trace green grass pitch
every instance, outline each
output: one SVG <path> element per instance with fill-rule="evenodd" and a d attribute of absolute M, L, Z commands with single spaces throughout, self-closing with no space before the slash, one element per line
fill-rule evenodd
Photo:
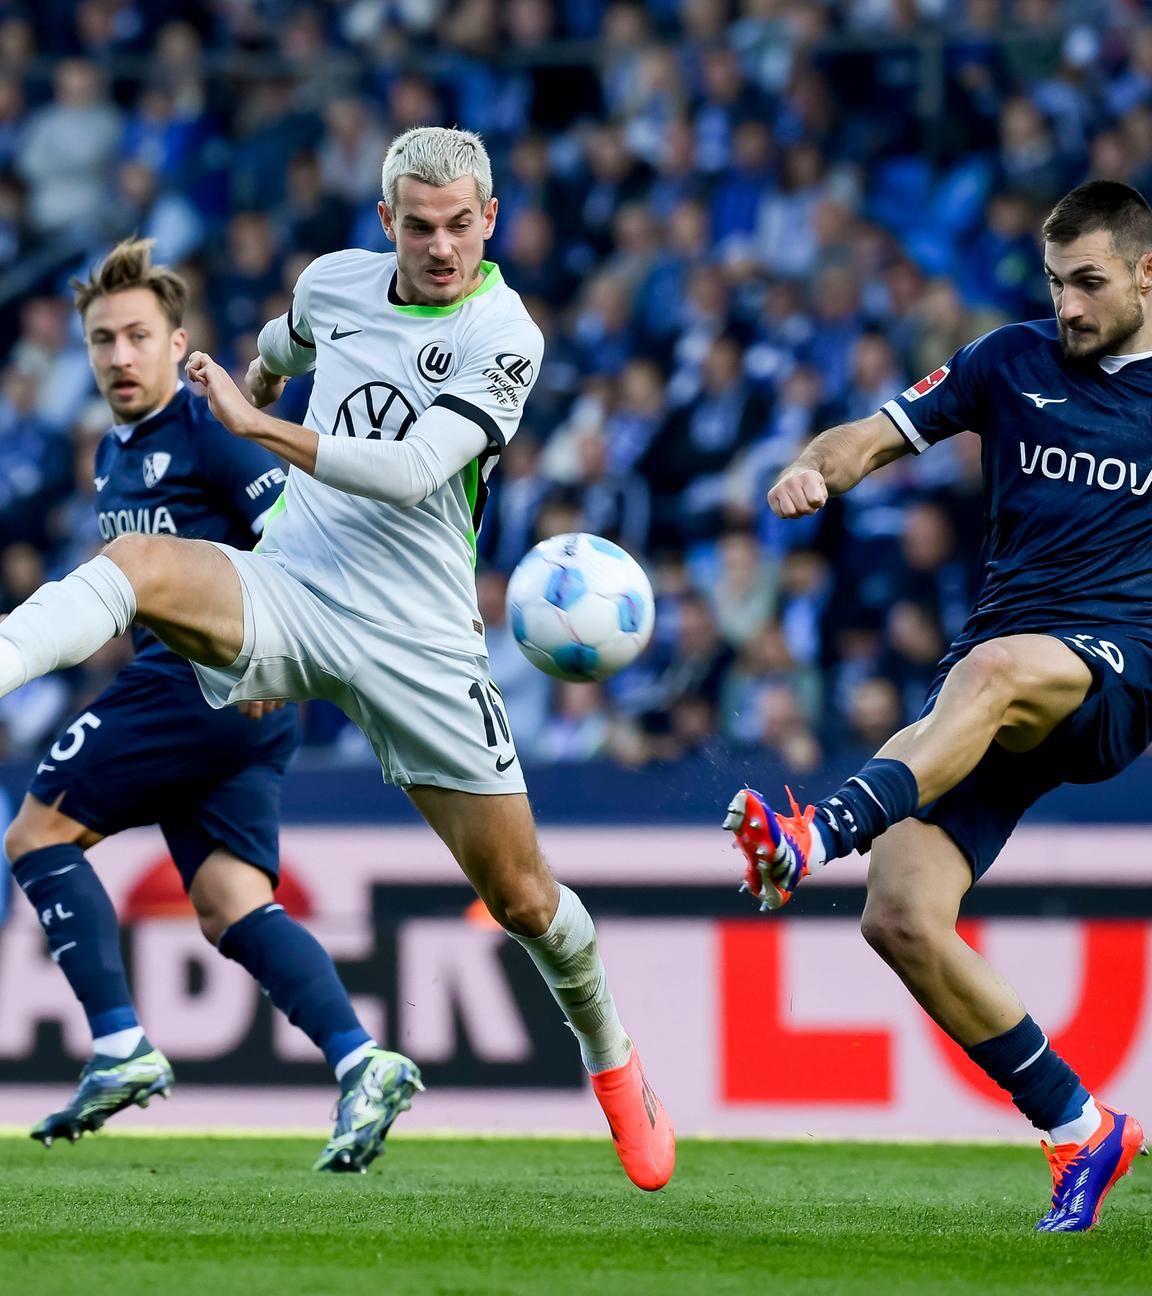
<path fill-rule="evenodd" d="M 367 1176 L 319 1176 L 308 1170 L 321 1140 L 294 1138 L 136 1137 L 108 1133 L 46 1150 L 26 1138 L 0 1137 L 0 1291 L 7 1296 L 184 1296 L 316 1296 L 438 1294 L 692 1296 L 697 1293 L 825 1296 L 1029 1293 L 1147 1293 L 1152 1287 L 1152 1166 L 1142 1160 L 1109 1198 L 1100 1228 L 1085 1236 L 1039 1236 L 1030 1231 L 1046 1200 L 1047 1169 L 1038 1150 L 1012 1147 L 682 1141 L 676 1178 L 664 1193 L 645 1195 L 627 1184 L 606 1141 L 396 1138 Z"/>

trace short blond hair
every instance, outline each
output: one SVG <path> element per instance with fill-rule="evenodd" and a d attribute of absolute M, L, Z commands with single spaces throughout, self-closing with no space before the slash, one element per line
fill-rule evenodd
<path fill-rule="evenodd" d="M 454 128 L 423 126 L 410 129 L 394 139 L 387 152 L 382 169 L 382 194 L 385 204 L 394 212 L 396 208 L 399 181 L 405 174 L 435 187 L 444 187 L 465 176 L 471 175 L 475 179 L 481 206 L 485 207 L 492 197 L 493 185 L 490 159 L 482 138 L 472 131 Z"/>
<path fill-rule="evenodd" d="M 155 239 L 127 239 L 117 244 L 86 281 L 74 277 L 70 282 L 76 308 L 82 319 L 91 304 L 101 297 L 138 288 L 147 289 L 154 294 L 173 330 L 181 327 L 188 299 L 188 290 L 185 281 L 167 266 L 152 264 L 151 255 Z"/>

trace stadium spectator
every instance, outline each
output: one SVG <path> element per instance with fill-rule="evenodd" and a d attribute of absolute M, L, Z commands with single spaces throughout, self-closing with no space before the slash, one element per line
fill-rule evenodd
<path fill-rule="evenodd" d="M 751 444 L 765 424 L 765 412 L 762 401 L 743 374 L 743 349 L 736 338 L 726 334 L 718 336 L 710 345 L 703 362 L 699 395 L 671 414 L 659 440 L 652 445 L 639 466 L 651 484 L 653 495 L 653 545 L 677 545 L 716 538 L 721 531 L 727 503 L 726 473 L 734 453 Z"/>
<path fill-rule="evenodd" d="M 66 302 L 60 298 L 38 297 L 26 302 L 21 313 L 21 332 L 10 358 L 13 367 L 30 378 L 35 385 L 35 409 L 45 419 L 59 427 L 67 425 L 91 390 L 91 380 L 84 351 L 70 331 L 71 315 Z"/>
<path fill-rule="evenodd" d="M 122 126 L 120 113 L 107 96 L 99 69 L 90 62 L 72 58 L 59 64 L 53 77 L 54 101 L 32 112 L 16 151 L 15 167 L 29 187 L 28 217 L 32 232 L 40 238 L 58 237 L 66 233 L 86 240 L 106 235 L 110 203 L 110 180 L 120 141 Z"/>

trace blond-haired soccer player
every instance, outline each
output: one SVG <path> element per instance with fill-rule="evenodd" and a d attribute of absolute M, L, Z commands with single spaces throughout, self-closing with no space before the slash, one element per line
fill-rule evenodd
<path fill-rule="evenodd" d="M 498 217 L 489 160 L 480 137 L 463 130 L 419 127 L 396 138 L 386 154 L 379 215 L 395 254 L 345 251 L 321 257 L 301 274 L 288 314 L 264 326 L 243 394 L 210 355 L 193 353 L 186 371 L 206 391 L 213 414 L 235 434 L 267 447 L 291 465 L 288 483 L 255 555 L 215 544 L 149 536 L 125 536 L 57 585 L 45 586 L 0 627 L 0 695 L 47 671 L 83 660 L 135 618 L 192 661 L 206 696 L 218 707 L 243 700 L 324 697 L 344 708 L 371 740 L 387 781 L 399 784 L 451 851 L 492 914 L 527 951 L 571 1024 L 627 1174 L 642 1189 L 662 1188 L 674 1170 L 674 1130 L 649 1085 L 610 995 L 591 919 L 575 893 L 555 880 L 542 856 L 505 712 L 489 672 L 474 583 L 474 546 L 490 472 L 516 428 L 542 359 L 542 340 L 519 298 L 482 254 Z M 397 1087 L 393 1063 L 382 1059 L 342 1101 L 327 1155 L 330 1164 L 359 1169 L 377 1154 L 387 1128 L 378 1115 Z M 262 413 L 290 376 L 312 371 L 316 379 L 304 427 Z"/>

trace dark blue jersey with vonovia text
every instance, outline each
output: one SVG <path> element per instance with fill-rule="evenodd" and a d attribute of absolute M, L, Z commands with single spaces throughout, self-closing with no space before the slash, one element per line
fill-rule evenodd
<path fill-rule="evenodd" d="M 960 655 L 974 643 L 1006 634 L 1118 626 L 1152 641 L 1152 355 L 1074 361 L 1063 356 L 1054 319 L 1006 326 L 987 334 L 956 352 L 947 363 L 883 406 L 885 412 L 917 452 L 967 428 L 981 436 L 985 499 L 985 534 L 981 583 L 976 605 L 948 657 Z"/>
<path fill-rule="evenodd" d="M 216 541 L 244 550 L 251 550 L 259 538 L 265 515 L 282 493 L 285 475 L 276 457 L 262 447 L 232 435 L 210 413 L 207 401 L 194 397 L 182 386 L 168 405 L 129 429 L 113 428 L 98 446 L 95 467 L 96 504 L 101 534 L 106 541 L 131 532 Z M 139 625 L 132 630 L 138 655 L 190 671 L 190 667 Z"/>

